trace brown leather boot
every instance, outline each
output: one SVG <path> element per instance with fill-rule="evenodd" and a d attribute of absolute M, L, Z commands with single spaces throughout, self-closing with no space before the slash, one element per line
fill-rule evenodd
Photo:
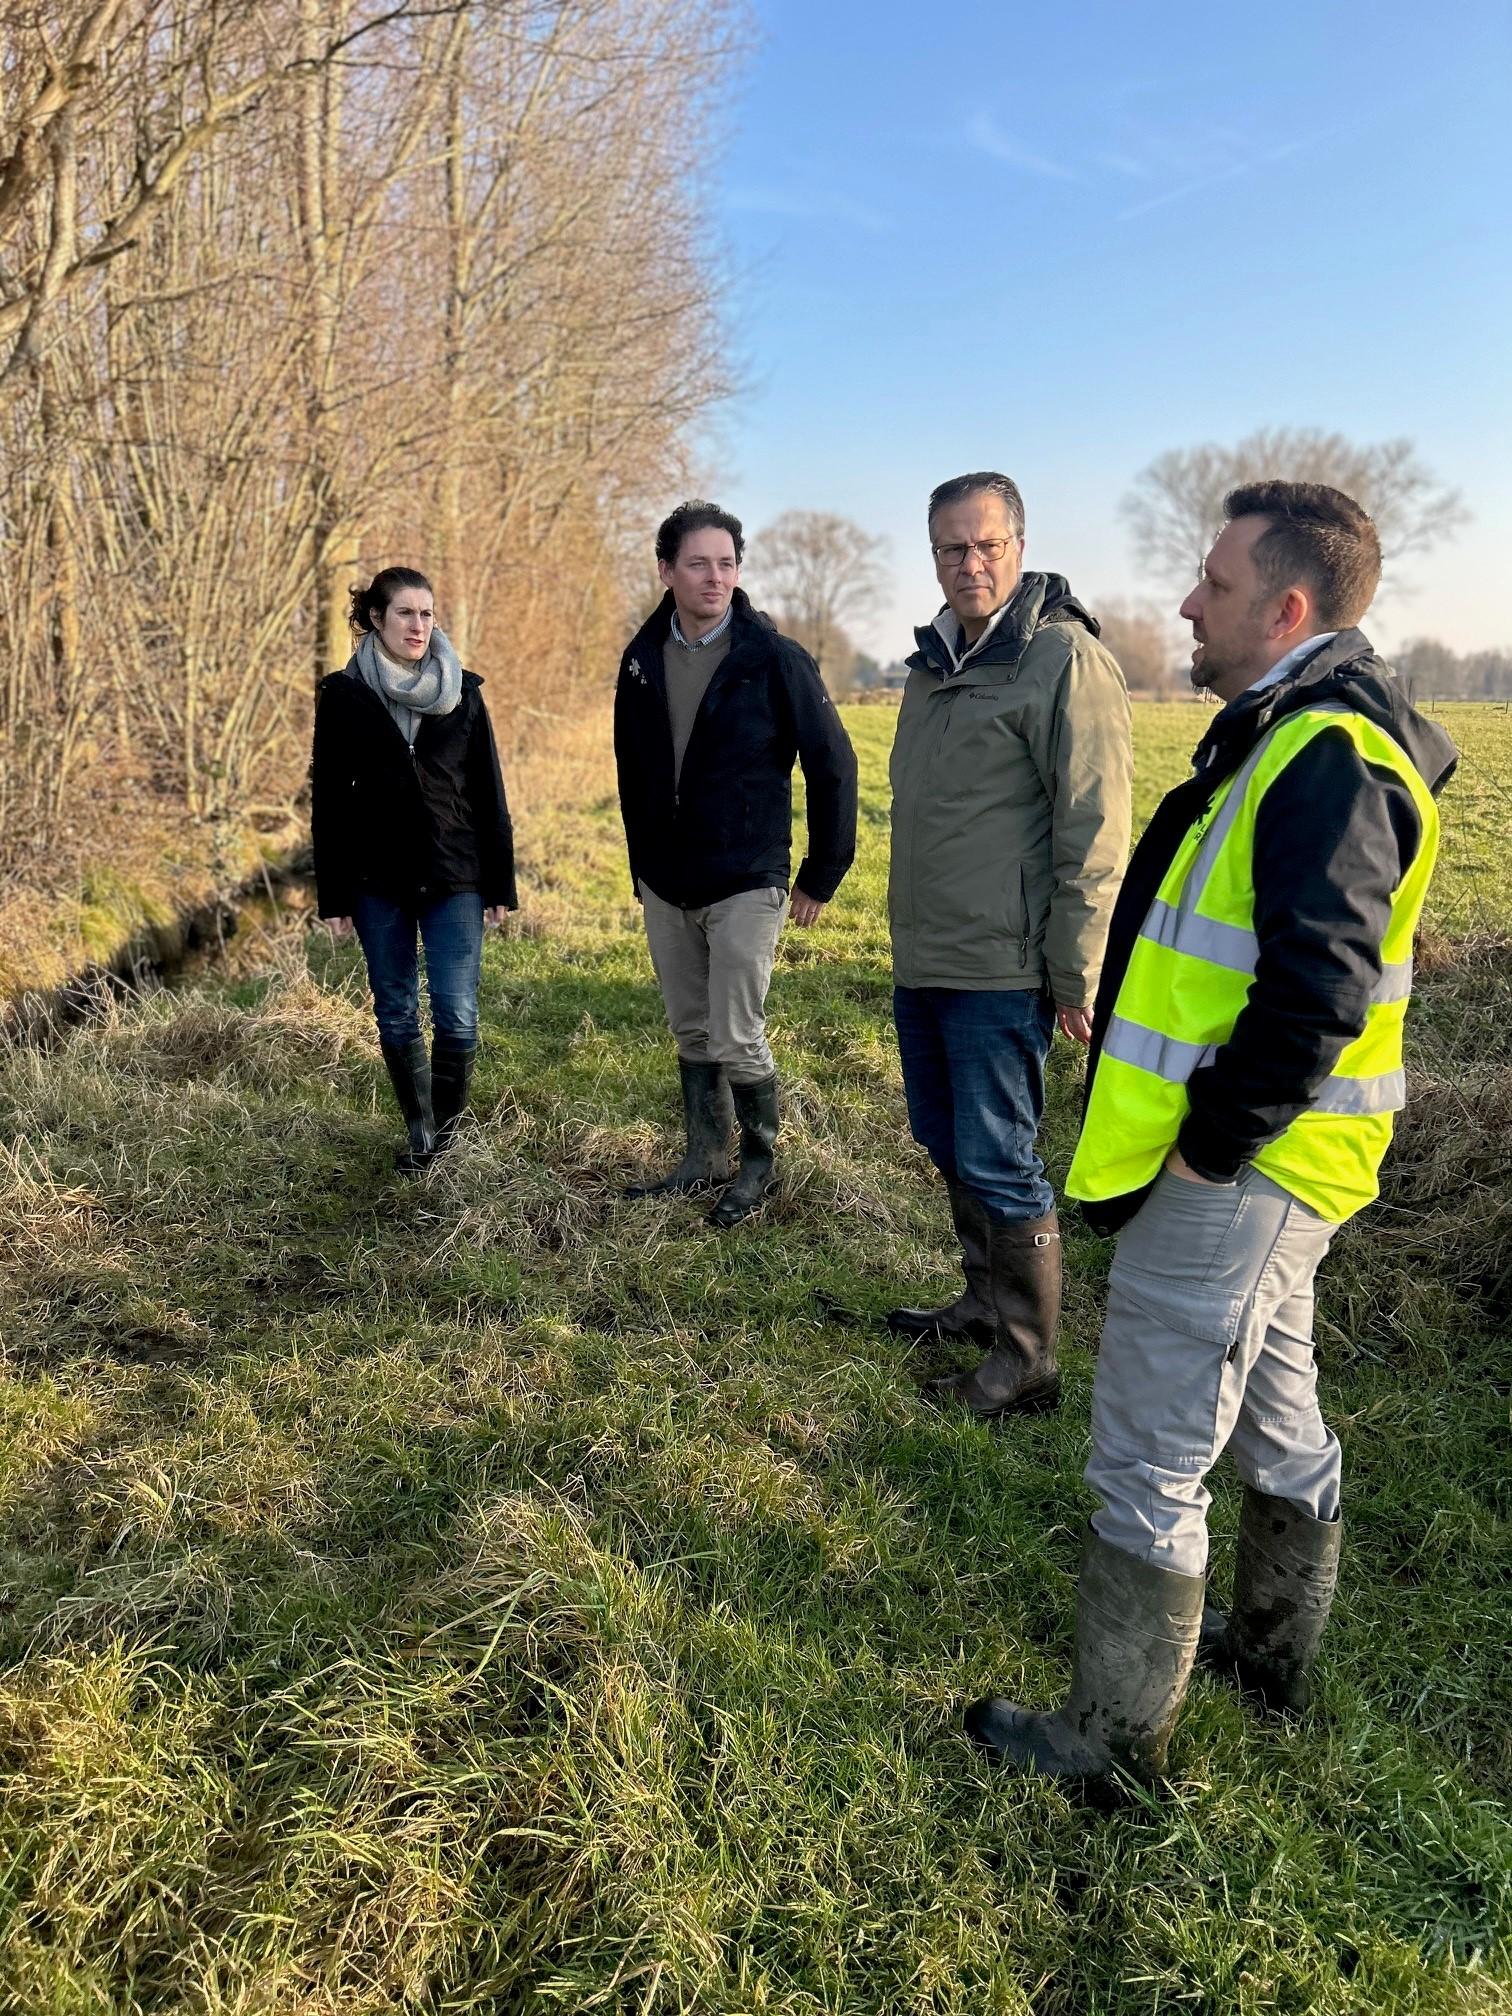
<path fill-rule="evenodd" d="M 951 1375 L 927 1382 L 923 1397 L 933 1405 L 961 1405 L 982 1419 L 1013 1412 L 1044 1412 L 1058 1405 L 1060 1385 L 1056 1362 L 1056 1342 L 1061 1303 L 1061 1239 L 1056 1212 L 1052 1211 L 1037 1219 L 988 1225 L 988 1294 L 991 1307 L 990 1351 L 974 1372 Z"/>
<path fill-rule="evenodd" d="M 887 1329 L 914 1342 L 945 1342 L 988 1333 L 993 1318 L 988 1286 L 991 1224 L 979 1199 L 954 1177 L 945 1179 L 956 1233 L 961 1247 L 965 1292 L 952 1302 L 938 1307 L 900 1307 L 889 1312 L 886 1318 Z"/>

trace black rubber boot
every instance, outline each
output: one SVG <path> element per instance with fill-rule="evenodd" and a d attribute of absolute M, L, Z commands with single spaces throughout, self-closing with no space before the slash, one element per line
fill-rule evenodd
<path fill-rule="evenodd" d="M 1077 1602 L 1073 1675 L 1069 1696 L 1060 1710 L 1036 1714 L 998 1696 L 978 1702 L 966 1712 L 966 1729 L 973 1739 L 1006 1764 L 1064 1778 L 1106 1781 L 1120 1769 L 1144 1784 L 1157 1783 L 1164 1769 L 1170 1739 L 1189 1680 L 1201 1625 L 1204 1584 L 1201 1576 L 1186 1576 L 1142 1562 L 1089 1532 L 1083 1552 Z"/>
<path fill-rule="evenodd" d="M 946 1178 L 952 1216 L 962 1255 L 962 1267 L 966 1285 L 964 1294 L 952 1302 L 939 1307 L 901 1307 L 888 1312 L 886 1320 L 888 1330 L 911 1341 L 943 1343 L 971 1336 L 981 1337 L 990 1331 L 992 1312 L 988 1286 L 991 1224 L 979 1199 L 955 1178 Z"/>
<path fill-rule="evenodd" d="M 1245 1487 L 1236 1554 L 1233 1606 L 1227 1614 L 1210 1601 L 1205 1610 L 1199 1656 L 1203 1665 L 1228 1678 L 1267 1709 L 1302 1713 L 1312 1700 L 1310 1675 L 1333 1604 L 1342 1544 L 1342 1521 L 1321 1522 L 1292 1502 Z"/>
<path fill-rule="evenodd" d="M 476 1043 L 439 1035 L 433 1039 L 431 1067 L 435 1136 L 434 1153 L 439 1154 L 451 1146 L 461 1117 L 467 1105 L 477 1050 Z"/>
<path fill-rule="evenodd" d="M 706 1062 L 694 1062 L 678 1058 L 685 1117 L 686 1153 L 669 1175 L 657 1181 L 628 1187 L 623 1194 L 630 1199 L 691 1192 L 727 1182 L 730 1175 L 730 1142 L 734 1119 L 734 1104 L 722 1065 Z"/>
<path fill-rule="evenodd" d="M 927 1382 L 922 1395 L 931 1405 L 959 1405 L 986 1420 L 1012 1412 L 1046 1412 L 1058 1404 L 1060 1392 L 1056 1347 L 1062 1294 L 1061 1243 L 1057 1214 L 1053 1211 L 1037 1219 L 998 1224 L 987 1221 L 988 1245 L 987 1287 L 991 1322 L 972 1331 L 990 1345 L 988 1354 L 974 1372 L 953 1374 Z"/>
<path fill-rule="evenodd" d="M 434 1124 L 432 1106 L 432 1070 L 423 1039 L 417 1038 L 405 1045 L 381 1044 L 381 1051 L 407 1130 L 407 1145 L 395 1153 L 394 1165 L 399 1174 L 416 1175 L 429 1159 L 434 1147 Z"/>
<path fill-rule="evenodd" d="M 755 1084 L 735 1085 L 731 1088 L 736 1118 L 739 1124 L 739 1169 L 706 1221 L 717 1227 L 730 1227 L 757 1211 L 775 1186 L 775 1145 L 779 1129 L 778 1082 L 776 1074 Z"/>

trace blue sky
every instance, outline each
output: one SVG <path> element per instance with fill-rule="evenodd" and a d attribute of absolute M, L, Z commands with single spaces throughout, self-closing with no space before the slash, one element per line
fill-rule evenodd
<path fill-rule="evenodd" d="M 1368 626 L 1388 645 L 1427 631 L 1462 649 L 1512 644 L 1512 368 L 1512 8 L 1503 0 L 1460 0 L 1440 9 L 1349 0 L 1242 8 L 1186 4 L 903 4 L 903 0 L 755 0 L 757 44 L 732 81 L 726 150 L 712 181 L 712 221 L 731 267 L 729 314 L 743 393 L 720 412 L 700 468 L 752 531 L 788 507 L 836 510 L 891 539 L 893 594 L 863 641 L 892 657 L 937 604 L 921 515 L 932 482 L 974 465 L 1006 468 L 1026 493 L 1029 564 L 1065 571 L 1084 597 L 1147 592 L 1117 506 L 1131 478 L 1164 448 L 1238 439 L 1258 425 L 1317 425 L 1370 441 L 1407 434 L 1439 477 L 1460 487 L 1474 518 L 1453 543 L 1417 560 Z"/>

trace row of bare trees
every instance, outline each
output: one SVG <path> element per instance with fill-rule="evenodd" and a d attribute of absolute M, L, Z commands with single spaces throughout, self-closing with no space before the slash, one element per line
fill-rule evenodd
<path fill-rule="evenodd" d="M 1232 446 L 1213 443 L 1167 452 L 1141 471 L 1122 503 L 1140 573 L 1164 590 L 1160 597 L 1093 598 L 1104 637 L 1133 689 L 1158 693 L 1185 689 L 1191 642 L 1175 615 L 1224 521 L 1224 498 L 1238 485 L 1271 476 L 1320 483 L 1342 490 L 1364 504 L 1377 523 L 1386 559 L 1385 591 L 1402 587 L 1403 564 L 1452 537 L 1468 516 L 1457 493 L 1441 484 L 1405 438 L 1365 445 L 1317 428 L 1260 429 Z M 789 631 L 816 656 L 833 691 L 847 691 L 858 655 L 847 631 L 885 592 L 888 543 L 834 513 L 793 509 L 782 514 L 753 541 L 748 572 L 751 584 Z M 1453 669 L 1434 659 L 1440 692 L 1500 692 L 1502 654 L 1488 653 Z"/>
<path fill-rule="evenodd" d="M 198 819 L 282 814 L 301 785 L 315 677 L 346 659 L 345 588 L 362 570 L 399 558 L 435 572 L 443 620 L 507 724 L 562 705 L 623 627 L 630 552 L 680 479 L 687 427 L 722 389 L 715 297 L 694 172 L 736 22 L 725 0 L 43 0 L 12 8 L 0 92 L 0 863 L 45 851 L 90 804 L 129 786 Z"/>

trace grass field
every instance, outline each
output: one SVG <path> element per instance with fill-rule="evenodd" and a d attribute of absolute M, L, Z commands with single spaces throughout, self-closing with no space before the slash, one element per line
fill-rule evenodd
<path fill-rule="evenodd" d="M 993 1431 L 920 1408 L 916 1364 L 872 1320 L 893 1301 L 951 1280 L 944 1200 L 906 1132 L 889 1008 L 885 914 L 887 709 L 850 713 L 863 769 L 862 856 L 822 927 L 786 936 L 771 1003 L 790 1117 L 782 1195 L 761 1221 L 716 1237 L 689 1203 L 621 1203 L 618 1185 L 671 1150 L 676 1077 L 626 880 L 598 730 L 514 788 L 529 873 L 525 919 L 486 959 L 478 1126 L 416 1187 L 389 1174 L 395 1135 L 355 958 L 286 916 L 196 988 L 107 1011 L 55 1048 L 0 1054 L 0 1952 L 0 2012 L 625 2012 L 1111 2016 L 1113 2012 L 1490 2012 L 1512 2008 L 1507 1404 L 1512 1010 L 1512 719 L 1486 708 L 1443 710 L 1467 757 L 1451 795 L 1413 1033 L 1413 1095 L 1384 1201 L 1336 1243 L 1319 1306 L 1325 1408 L 1345 1444 L 1348 1543 L 1317 1710 L 1297 1729 L 1258 1720 L 1218 1684 L 1196 1680 L 1173 1747 L 1169 1797 L 1097 1817 L 1045 1782 L 997 1775 L 958 1734 L 961 1704 L 992 1687 L 1049 1703 L 1066 1681 L 1093 1357 L 1108 1248 L 1070 1236 L 1062 1411 Z M 1140 814 L 1181 771 L 1202 715 L 1177 705 L 1137 710 Z M 1057 1045 L 1047 1139 L 1057 1178 L 1072 1145 L 1080 1064 Z M 1238 1494 L 1219 1472 L 1216 1561 L 1226 1571 Z"/>

